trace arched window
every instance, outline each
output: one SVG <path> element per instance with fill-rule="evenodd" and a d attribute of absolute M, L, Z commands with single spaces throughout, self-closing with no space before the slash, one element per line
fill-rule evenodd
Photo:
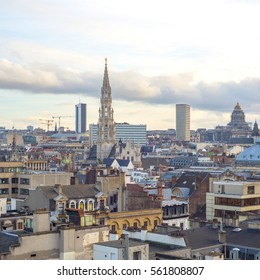
<path fill-rule="evenodd" d="M 71 201 L 70 204 L 70 208 L 74 208 L 75 210 L 76 206 L 76 203 L 73 201 Z"/>
<path fill-rule="evenodd" d="M 80 201 L 80 205 L 79 206 L 81 207 L 78 207 L 82 210 L 84 210 L 84 202 L 82 201 Z"/>
<path fill-rule="evenodd" d="M 94 204 L 93 206 L 93 201 L 89 201 L 88 206 L 88 211 L 93 211 L 94 207 L 93 208 Z"/>

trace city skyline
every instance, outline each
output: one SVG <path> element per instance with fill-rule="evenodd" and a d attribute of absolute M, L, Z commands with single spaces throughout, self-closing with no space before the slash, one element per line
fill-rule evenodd
<path fill-rule="evenodd" d="M 86 103 L 88 108 L 88 124 L 98 122 L 99 101 L 103 75 L 104 58 L 108 57 L 109 76 L 111 84 L 115 122 L 127 122 L 133 124 L 147 124 L 147 130 L 158 129 L 176 128 L 175 111 L 175 104 L 181 103 L 191 104 L 191 130 L 202 127 L 209 128 L 228 123 L 235 104 L 239 102 L 245 113 L 247 122 L 260 121 L 258 95 L 260 66 L 258 52 L 260 44 L 258 27 L 260 22 L 259 16 L 260 6 L 257 1 L 235 1 L 231 0 L 211 1 L 165 1 L 163 6 L 159 1 L 149 2 L 149 8 L 146 3 L 111 1 L 107 3 L 100 1 L 79 1 L 74 5 L 68 1 L 46 1 L 39 3 L 23 1 L 2 3 L 0 14 L 2 18 L 0 56 L 0 70 L 1 126 L 20 129 L 30 125 L 43 127 L 38 119 L 50 119 L 54 115 L 74 115 L 74 106 L 79 102 Z M 63 126 L 74 128 L 74 119 L 63 119 Z"/>

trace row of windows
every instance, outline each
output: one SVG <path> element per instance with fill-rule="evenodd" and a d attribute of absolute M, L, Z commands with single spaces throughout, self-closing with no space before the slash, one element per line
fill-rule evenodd
<path fill-rule="evenodd" d="M 93 211 L 94 209 L 94 205 L 93 201 L 90 201 L 85 205 L 84 201 L 81 201 L 78 203 L 74 201 L 70 201 L 69 206 L 69 208 L 78 209 L 84 210 L 84 212 L 86 208 L 87 211 Z"/>
<path fill-rule="evenodd" d="M 111 231 L 114 232 L 116 232 L 118 229 L 116 225 L 112 225 L 111 227 Z M 144 229 L 147 229 L 148 225 L 148 221 L 144 221 L 143 226 Z M 122 227 L 125 231 L 128 227 L 129 226 L 125 223 L 123 223 Z M 138 229 L 138 223 L 136 222 L 133 223 L 133 228 L 136 229 Z M 154 224 L 153 222 L 154 227 L 157 227 L 158 225 L 158 220 L 154 220 Z M 104 222 L 101 218 L 100 221 L 100 225 L 103 221 Z"/>
<path fill-rule="evenodd" d="M 166 216 L 172 216 L 177 215 L 186 214 L 188 210 L 187 207 L 187 205 L 183 205 L 181 206 L 165 207 L 163 209 L 163 215 Z"/>
<path fill-rule="evenodd" d="M 29 191 L 28 189 L 20 188 L 20 194 L 23 195 L 29 195 Z M 0 188 L 0 194 L 9 194 L 9 189 L 7 188 Z M 17 188 L 12 188 L 12 194 L 17 194 L 19 193 L 19 189 Z"/>
<path fill-rule="evenodd" d="M 215 204 L 218 205 L 235 206 L 241 207 L 255 205 L 260 205 L 260 197 L 255 198 L 239 199 L 232 198 L 220 197 L 215 197 Z"/>
<path fill-rule="evenodd" d="M 24 167 L 0 167 L 0 173 L 9 173 L 22 172 L 24 169 Z"/>
<path fill-rule="evenodd" d="M 29 185 L 30 183 L 30 179 L 26 178 L 20 178 L 20 184 Z M 0 178 L 0 184 L 9 184 L 9 178 Z M 18 178 L 13 178 L 11 179 L 12 183 L 13 184 L 18 184 L 19 180 Z"/>
<path fill-rule="evenodd" d="M 249 186 L 247 186 L 247 194 L 255 194 L 255 186 L 253 185 Z M 225 185 L 221 185 L 217 186 L 219 187 L 219 192 L 224 193 L 225 193 Z"/>

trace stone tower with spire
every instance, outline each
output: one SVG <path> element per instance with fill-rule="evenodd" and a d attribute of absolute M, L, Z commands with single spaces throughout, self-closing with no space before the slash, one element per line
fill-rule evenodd
<path fill-rule="evenodd" d="M 115 131 L 115 124 L 113 114 L 114 114 L 112 106 L 112 96 L 108 73 L 107 64 L 107 59 L 105 59 L 105 67 L 103 80 L 103 84 L 101 90 L 100 106 L 99 111 L 99 115 L 97 133 L 97 159 L 99 163 L 103 162 L 103 159 L 111 157 L 111 152 L 115 147 L 116 142 Z"/>

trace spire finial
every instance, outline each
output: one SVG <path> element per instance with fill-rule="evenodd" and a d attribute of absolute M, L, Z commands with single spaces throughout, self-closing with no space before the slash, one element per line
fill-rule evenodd
<path fill-rule="evenodd" d="M 107 66 L 107 56 L 105 59 L 105 63 Z"/>

